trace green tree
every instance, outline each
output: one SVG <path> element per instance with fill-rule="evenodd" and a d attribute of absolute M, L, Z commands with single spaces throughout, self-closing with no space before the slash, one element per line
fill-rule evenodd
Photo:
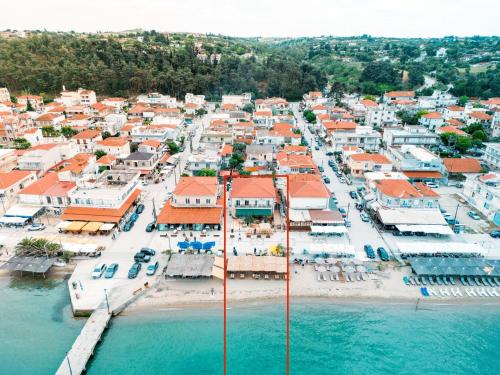
<path fill-rule="evenodd" d="M 488 137 L 484 130 L 477 130 L 473 132 L 472 135 L 473 140 L 477 140 L 482 142 L 486 142 L 488 139 Z"/>
<path fill-rule="evenodd" d="M 22 150 L 31 148 L 31 144 L 24 138 L 17 138 L 13 140 L 15 149 L 17 149 Z"/>
<path fill-rule="evenodd" d="M 454 146 L 456 150 L 462 154 L 465 154 L 469 148 L 470 149 L 472 146 L 472 141 L 469 137 L 465 136 L 459 136 L 456 138 L 456 142 Z"/>
<path fill-rule="evenodd" d="M 197 175 L 200 176 L 216 176 L 216 171 L 212 169 L 206 168 L 198 171 Z"/>
<path fill-rule="evenodd" d="M 167 142 L 167 146 L 171 155 L 177 154 L 180 150 L 180 148 L 175 142 L 171 141 L 169 142 Z"/>
<path fill-rule="evenodd" d="M 94 154 L 96 157 L 96 159 L 99 159 L 104 156 L 108 154 L 107 153 L 101 150 L 98 150 L 94 152 Z"/>
<path fill-rule="evenodd" d="M 61 134 L 66 138 L 70 138 L 79 132 L 76 131 L 76 130 L 69 126 L 63 126 L 61 129 Z"/>
<path fill-rule="evenodd" d="M 458 100 L 458 105 L 463 107 L 469 100 L 470 99 L 466 96 L 460 96 Z"/>
<path fill-rule="evenodd" d="M 243 107 L 243 111 L 244 111 L 251 114 L 254 112 L 254 108 L 253 104 L 249 103 L 247 104 Z"/>
<path fill-rule="evenodd" d="M 239 169 L 239 167 L 243 164 L 244 160 L 244 159 L 243 155 L 238 152 L 233 152 L 233 153 L 229 161 L 229 167 L 232 169 Z"/>
<path fill-rule="evenodd" d="M 105 130 L 102 134 L 102 138 L 104 139 L 108 138 L 112 136 L 110 132 L 106 131 Z"/>
<path fill-rule="evenodd" d="M 309 110 L 305 110 L 303 113 L 304 117 L 305 118 L 307 122 L 312 123 L 316 123 L 316 116 L 313 112 Z"/>
<path fill-rule="evenodd" d="M 32 105 L 30 100 L 28 98 L 27 101 L 26 111 L 30 112 L 34 111 L 34 107 Z"/>

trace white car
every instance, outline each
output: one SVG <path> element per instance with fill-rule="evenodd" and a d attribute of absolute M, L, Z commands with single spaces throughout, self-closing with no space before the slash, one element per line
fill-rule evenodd
<path fill-rule="evenodd" d="M 98 263 L 94 268 L 92 273 L 92 277 L 93 279 L 97 279 L 101 278 L 101 277 L 106 270 L 106 264 L 102 263 Z"/>
<path fill-rule="evenodd" d="M 29 226 L 27 230 L 30 231 L 41 231 L 45 229 L 45 225 L 42 223 L 34 223 L 30 226 Z"/>
<path fill-rule="evenodd" d="M 344 177 L 339 177 L 339 181 L 342 183 L 345 183 L 346 181 Z"/>
<path fill-rule="evenodd" d="M 440 186 L 433 182 L 427 182 L 425 183 L 429 188 L 433 188 L 434 189 L 439 187 Z"/>

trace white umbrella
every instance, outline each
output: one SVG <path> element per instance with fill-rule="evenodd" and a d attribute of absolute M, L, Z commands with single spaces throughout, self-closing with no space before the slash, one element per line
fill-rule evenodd
<path fill-rule="evenodd" d="M 330 264 L 334 264 L 337 260 L 334 258 L 328 258 L 327 257 L 326 262 Z"/>
<path fill-rule="evenodd" d="M 326 272 L 326 267 L 322 266 L 319 266 L 318 268 L 318 272 L 322 272 L 320 273 Z"/>
<path fill-rule="evenodd" d="M 323 264 L 325 263 L 325 259 L 323 258 L 315 258 L 315 263 L 318 264 Z"/>
<path fill-rule="evenodd" d="M 330 269 L 330 271 L 336 273 L 340 272 L 340 268 L 336 266 L 332 266 Z"/>
<path fill-rule="evenodd" d="M 346 266 L 344 269 L 345 272 L 349 273 L 353 273 L 355 272 L 355 268 L 351 266 Z"/>
<path fill-rule="evenodd" d="M 357 272 L 365 272 L 367 271 L 366 267 L 362 266 L 363 265 L 358 265 L 356 268 Z"/>

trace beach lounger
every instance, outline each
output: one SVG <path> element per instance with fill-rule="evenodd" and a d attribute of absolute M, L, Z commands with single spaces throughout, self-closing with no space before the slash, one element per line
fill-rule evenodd
<path fill-rule="evenodd" d="M 425 285 L 423 286 L 427 285 L 427 278 L 424 276 L 422 276 L 420 282 L 421 280 L 422 285 Z"/>
<path fill-rule="evenodd" d="M 442 277 L 443 283 L 446 287 L 447 285 L 448 287 L 449 283 L 447 279 L 447 276 L 444 276 Z"/>
<path fill-rule="evenodd" d="M 435 285 L 436 283 L 435 281 L 434 276 L 429 276 L 429 284 L 431 285 Z"/>
<path fill-rule="evenodd" d="M 460 282 L 461 282 L 463 286 L 467 286 L 468 284 L 464 276 L 460 276 Z"/>
<path fill-rule="evenodd" d="M 363 281 L 367 281 L 368 279 L 368 278 L 367 274 L 363 273 L 361 273 L 361 277 Z"/>
<path fill-rule="evenodd" d="M 438 295 L 436 291 L 432 288 L 427 288 L 428 291 L 430 296 L 436 296 Z"/>
<path fill-rule="evenodd" d="M 487 294 L 491 297 L 495 297 L 495 294 L 491 288 L 487 288 L 486 290 Z"/>
<path fill-rule="evenodd" d="M 483 289 L 482 288 L 478 288 L 477 287 L 476 292 L 478 295 L 478 296 L 485 297 L 487 295 Z"/>
<path fill-rule="evenodd" d="M 493 280 L 496 285 L 497 286 L 499 286 L 500 288 L 500 278 L 496 277 L 493 277 Z"/>
<path fill-rule="evenodd" d="M 358 272 L 356 275 L 356 280 L 358 281 L 362 281 L 361 276 Z"/>
<path fill-rule="evenodd" d="M 453 295 L 454 297 L 458 297 L 457 296 L 455 289 L 451 288 L 450 291 L 452 296 Z"/>
<path fill-rule="evenodd" d="M 403 282 L 406 284 L 404 285 L 410 286 L 410 282 L 408 276 L 404 276 L 406 277 L 403 277 Z"/>
<path fill-rule="evenodd" d="M 327 281 L 327 277 L 326 277 L 325 273 L 321 273 L 321 276 L 323 281 Z"/>
<path fill-rule="evenodd" d="M 463 297 L 463 295 L 460 289 L 458 288 L 456 288 L 456 292 L 459 297 Z"/>
<path fill-rule="evenodd" d="M 336 281 L 340 281 L 340 278 L 337 272 L 335 275 L 335 279 Z"/>
<path fill-rule="evenodd" d="M 455 278 L 456 277 L 450 276 L 448 277 L 449 279 L 450 284 L 454 286 L 456 285 Z"/>
<path fill-rule="evenodd" d="M 497 290 L 493 289 L 492 288 L 493 293 L 496 297 L 500 296 L 499 292 Z"/>
<path fill-rule="evenodd" d="M 470 289 L 466 288 L 465 289 L 465 294 L 466 292 L 467 296 L 472 297 L 472 293 Z"/>
<path fill-rule="evenodd" d="M 445 297 L 446 296 L 444 292 L 443 288 L 440 288 L 439 290 L 439 294 L 443 297 Z"/>
<path fill-rule="evenodd" d="M 328 276 L 330 277 L 330 281 L 334 281 L 335 279 L 333 273 L 332 273 Z"/>
<path fill-rule="evenodd" d="M 421 289 L 420 287 L 421 293 L 424 297 L 429 297 L 429 294 L 427 288 L 423 287 Z"/>
<path fill-rule="evenodd" d="M 317 273 L 317 281 L 321 281 L 321 274 L 319 273 Z"/>
<path fill-rule="evenodd" d="M 415 282 L 417 286 L 420 286 L 421 285 L 420 278 L 419 277 L 415 277 Z"/>

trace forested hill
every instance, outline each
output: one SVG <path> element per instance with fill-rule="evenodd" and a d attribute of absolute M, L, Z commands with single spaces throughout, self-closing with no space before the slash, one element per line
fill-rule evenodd
<path fill-rule="evenodd" d="M 325 88 L 328 82 L 337 93 L 358 92 L 377 95 L 393 89 L 416 89 L 425 94 L 435 89 L 450 89 L 454 94 L 481 97 L 500 96 L 500 37 L 486 37 L 427 39 L 403 39 L 373 38 L 369 36 L 346 38 L 329 37 L 284 39 L 235 38 L 212 35 L 164 34 L 152 31 L 114 35 L 32 32 L 28 38 L 0 39 L 0 87 L 7 86 L 13 93 L 26 92 L 37 94 L 41 93 L 49 98 L 60 91 L 63 84 L 69 89 L 81 87 L 94 89 L 99 95 L 118 96 L 132 96 L 138 93 L 157 91 L 181 98 L 187 92 L 206 94 L 208 99 L 218 100 L 223 93 L 253 92 L 255 97 L 280 96 L 297 101 L 305 92 Z"/>
<path fill-rule="evenodd" d="M 22 39 L 0 40 L 0 87 L 7 86 L 12 92 L 25 91 L 50 94 L 59 93 L 63 84 L 68 88 L 86 87 L 94 90 L 101 95 L 127 96 L 143 92 L 156 91 L 182 97 L 187 92 L 206 94 L 210 98 L 219 98 L 224 93 L 254 92 L 257 97 L 283 96 L 289 99 L 299 99 L 304 92 L 324 87 L 326 83 L 326 75 L 298 57 L 277 48 L 243 56 L 240 51 L 252 50 L 248 45 L 243 46 L 235 40 L 215 38 L 202 48 L 192 38 L 182 37 L 172 39 L 159 34 L 141 41 L 135 38 L 99 37 L 80 37 L 72 35 L 45 34 Z"/>

